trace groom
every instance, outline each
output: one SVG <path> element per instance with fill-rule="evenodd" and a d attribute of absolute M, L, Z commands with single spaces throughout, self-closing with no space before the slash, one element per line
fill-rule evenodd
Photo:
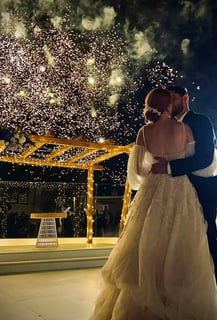
<path fill-rule="evenodd" d="M 170 173 L 173 177 L 187 174 L 197 192 L 199 200 L 202 206 L 204 217 L 207 222 L 207 233 L 210 252 L 213 258 L 216 280 L 217 278 L 217 230 L 215 221 L 216 219 L 217 195 L 217 176 L 209 176 L 209 170 L 213 168 L 211 165 L 213 160 L 215 147 L 215 135 L 212 123 L 208 117 L 201 114 L 195 113 L 189 109 L 189 98 L 187 90 L 185 88 L 177 86 L 171 86 L 167 88 L 171 93 L 173 104 L 173 116 L 189 126 L 192 130 L 195 142 L 195 153 L 193 156 L 183 159 L 174 160 L 167 163 L 161 159 L 157 159 L 160 161 L 152 166 L 152 173 L 156 174 L 163 173 Z"/>

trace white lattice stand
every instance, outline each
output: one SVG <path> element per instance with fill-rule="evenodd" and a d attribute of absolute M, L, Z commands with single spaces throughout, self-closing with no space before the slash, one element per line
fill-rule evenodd
<path fill-rule="evenodd" d="M 31 219 L 41 219 L 39 230 L 36 243 L 36 247 L 58 247 L 58 238 L 55 219 L 58 218 L 65 218 L 67 217 L 67 213 L 63 212 L 65 213 L 31 213 L 31 216 L 30 214 Z"/>

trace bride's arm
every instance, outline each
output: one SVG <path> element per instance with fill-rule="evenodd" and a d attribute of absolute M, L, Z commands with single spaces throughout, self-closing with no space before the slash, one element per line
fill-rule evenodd
<path fill-rule="evenodd" d="M 127 167 L 127 178 L 129 182 L 131 189 L 136 190 L 138 190 L 143 181 L 145 176 L 150 172 L 151 165 L 149 161 L 147 160 L 146 155 L 146 148 L 143 142 L 143 137 L 142 128 L 138 133 L 135 145 L 133 147 L 129 156 Z"/>

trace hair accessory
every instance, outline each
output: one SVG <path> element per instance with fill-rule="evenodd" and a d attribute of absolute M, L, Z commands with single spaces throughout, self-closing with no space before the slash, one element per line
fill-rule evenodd
<path fill-rule="evenodd" d="M 158 115 L 159 117 L 162 113 L 161 112 L 154 108 L 150 107 L 148 107 L 148 111 L 149 111 Z"/>

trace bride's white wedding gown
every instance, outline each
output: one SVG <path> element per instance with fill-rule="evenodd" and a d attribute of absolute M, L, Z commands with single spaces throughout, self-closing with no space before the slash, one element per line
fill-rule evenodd
<path fill-rule="evenodd" d="M 128 176 L 131 186 L 138 190 L 131 205 L 124 230 L 119 240 L 102 269 L 102 274 L 104 285 L 96 303 L 95 309 L 90 319 L 95 320 L 211 320 L 217 319 L 217 291 L 212 262 L 209 252 L 206 233 L 206 225 L 196 193 L 186 175 L 174 178 L 165 174 L 157 175 L 147 174 L 153 161 L 153 156 L 148 152 L 144 152 L 142 146 L 135 145 L 129 159 L 128 166 Z M 189 144 L 188 149 L 183 153 L 171 155 L 169 160 L 183 157 L 192 153 L 193 144 Z M 134 169 L 140 163 L 143 173 L 139 176 Z"/>

